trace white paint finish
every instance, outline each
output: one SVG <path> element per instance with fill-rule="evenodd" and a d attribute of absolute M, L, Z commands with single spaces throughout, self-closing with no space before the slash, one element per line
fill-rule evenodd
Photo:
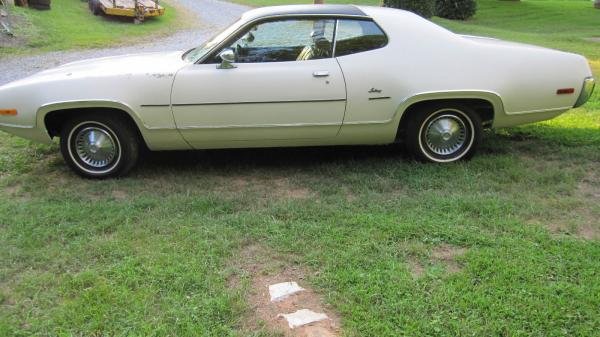
<path fill-rule="evenodd" d="M 175 128 L 174 120 L 169 106 L 170 98 L 170 91 L 176 71 L 187 63 L 181 59 L 182 52 L 165 52 L 100 58 L 69 63 L 8 84 L 0 88 L 0 102 L 16 107 L 20 114 L 10 121 L 16 124 L 35 127 L 45 140 L 49 140 L 44 125 L 44 115 L 56 109 L 105 107 L 121 109 L 132 116 L 150 148 L 155 150 L 170 149 L 184 149 L 189 147 Z M 168 129 L 172 131 L 169 137 L 162 137 L 164 133 L 150 132 L 154 129 Z M 161 107 L 140 107 L 144 104 L 167 104 Z M 0 125 L 6 122 L 0 117 Z M 40 140 L 40 136 L 35 135 L 35 140 Z"/>
<path fill-rule="evenodd" d="M 306 325 L 312 323 L 317 322 L 328 319 L 327 315 L 323 313 L 317 313 L 312 311 L 308 309 L 302 309 L 290 314 L 279 314 L 278 317 L 282 317 L 286 319 L 291 330 L 292 329 Z"/>
<path fill-rule="evenodd" d="M 321 138 L 332 137 L 336 135 L 343 120 L 346 95 L 344 81 L 340 67 L 334 59 L 323 59 L 309 61 L 237 64 L 237 69 L 217 69 L 216 64 L 192 64 L 185 67 L 177 73 L 173 87 L 172 96 L 173 111 L 178 128 L 186 129 L 183 134 L 187 141 L 195 147 L 203 147 L 204 143 L 216 140 L 245 140 L 293 138 Z M 329 77 L 314 77 L 313 73 L 319 71 L 328 71 Z M 206 128 L 227 128 L 217 133 L 205 132 Z M 293 133 L 284 131 L 276 126 L 288 127 L 296 126 Z M 181 106 L 177 104 L 199 104 Z"/>
<path fill-rule="evenodd" d="M 367 52 L 348 55 L 337 58 L 345 76 L 348 100 L 344 122 L 349 124 L 378 122 L 382 123 L 389 122 L 393 119 L 396 109 L 400 103 L 402 97 L 404 97 L 409 93 L 403 91 L 401 81 L 390 70 L 388 59 L 389 55 L 388 46 L 384 48 Z M 389 99 L 368 100 L 376 97 L 391 97 Z M 382 90 L 380 93 L 368 93 L 372 89 Z M 410 84 L 410 76 L 405 81 Z"/>
<path fill-rule="evenodd" d="M 494 92 L 502 98 L 504 110 L 496 113 L 510 115 L 527 111 L 556 109 L 568 106 L 573 106 L 581 90 L 584 78 L 592 75 L 586 59 L 579 55 L 528 45 L 486 38 L 460 36 L 441 28 L 418 16 L 403 11 L 372 7 L 359 7 L 375 19 L 389 35 L 390 43 L 381 54 L 388 60 L 383 62 L 376 60 L 368 61 L 367 53 L 347 56 L 338 58 L 347 79 L 349 102 L 347 115 L 355 120 L 362 120 L 366 111 L 362 109 L 353 110 L 351 100 L 356 97 L 354 80 L 363 72 L 356 64 L 369 63 L 369 71 L 375 74 L 374 78 L 384 78 L 392 83 L 390 89 L 401 102 L 421 92 L 470 91 Z M 575 93 L 571 95 L 556 95 L 557 88 L 575 88 Z"/>
<path fill-rule="evenodd" d="M 190 147 L 176 128 L 197 148 L 363 144 L 392 143 L 403 111 L 411 104 L 423 100 L 442 98 L 479 98 L 489 100 L 495 108 L 494 127 L 505 127 L 553 118 L 573 106 L 581 91 L 584 78 L 592 75 L 589 66 L 582 56 L 543 48 L 491 39 L 456 35 L 411 13 L 387 8 L 359 7 L 378 23 L 388 35 L 389 44 L 382 49 L 331 59 L 295 62 L 252 64 L 238 64 L 237 69 L 217 70 L 215 65 L 193 65 L 181 59 L 181 52 L 153 53 L 94 59 L 67 64 L 0 87 L 0 108 L 17 108 L 19 116 L 0 116 L 0 128 L 25 138 L 41 141 L 50 141 L 44 126 L 44 116 L 54 108 L 113 107 L 121 109 L 133 117 L 148 145 L 152 150 L 185 149 Z M 243 103 L 227 105 L 204 105 L 170 108 L 170 102 L 177 103 Z M 369 101 L 371 87 L 383 90 L 380 96 L 390 96 L 389 100 Z M 575 88 L 575 94 L 556 95 L 557 88 Z M 330 77 L 314 78 L 313 71 L 330 71 Z M 249 13 L 240 24 L 255 17 Z M 275 9 L 261 8 L 261 15 Z M 280 103 L 246 104 L 250 102 L 274 102 Z M 321 101 L 341 99 L 346 101 Z"/>
<path fill-rule="evenodd" d="M 271 302 L 276 302 L 281 301 L 287 298 L 292 295 L 305 290 L 305 289 L 299 286 L 296 282 L 290 281 L 291 282 L 286 282 L 270 285 L 269 286 L 269 291 Z"/>

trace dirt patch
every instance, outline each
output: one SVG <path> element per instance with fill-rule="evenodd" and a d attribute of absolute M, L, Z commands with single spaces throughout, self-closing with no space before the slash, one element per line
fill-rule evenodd
<path fill-rule="evenodd" d="M 600 214 L 598 214 L 597 204 L 600 199 L 600 176 L 595 172 L 591 172 L 582 179 L 577 186 L 576 195 L 583 200 L 584 205 L 573 209 L 568 212 L 546 222 L 545 226 L 554 236 L 561 237 L 569 236 L 586 240 L 596 240 L 600 239 Z M 535 219 L 532 223 L 539 224 Z"/>
<path fill-rule="evenodd" d="M 287 178 L 278 178 L 273 181 L 274 183 L 273 195 L 286 198 L 297 199 L 306 199 L 311 196 L 311 192 L 308 188 L 292 186 Z"/>
<path fill-rule="evenodd" d="M 431 257 L 437 260 L 444 261 L 453 261 L 457 257 L 465 254 L 467 250 L 466 248 L 453 246 L 453 245 L 444 244 L 435 248 L 431 253 Z"/>
<path fill-rule="evenodd" d="M 553 237 L 560 238 L 571 237 L 586 240 L 596 240 L 600 239 L 600 222 L 597 220 L 600 216 L 592 214 L 591 210 L 586 208 L 579 208 L 571 211 L 570 214 L 558 217 L 549 221 L 542 222 L 534 219 L 527 222 L 530 224 L 546 227 Z"/>
<path fill-rule="evenodd" d="M 277 254 L 259 245 L 247 245 L 235 259 L 235 272 L 228 281 L 230 286 L 239 287 L 244 279 L 248 279 L 250 287 L 247 298 L 250 309 L 242 323 L 241 330 L 246 333 L 263 329 L 279 333 L 287 337 L 332 337 L 340 335 L 340 320 L 339 315 L 325 305 L 323 299 L 316 291 L 312 290 L 306 279 L 312 273 L 288 257 Z M 315 312 L 327 314 L 328 319 L 293 329 L 290 329 L 284 317 L 278 317 L 279 314 L 288 314 L 302 309 L 309 309 Z M 271 302 L 268 287 L 273 284 L 290 281 L 296 281 L 304 290 L 278 302 Z"/>
<path fill-rule="evenodd" d="M 425 268 L 420 262 L 415 259 L 412 258 L 408 260 L 408 264 L 413 278 L 419 278 L 423 276 L 425 272 Z"/>
<path fill-rule="evenodd" d="M 220 177 L 219 180 L 220 191 L 227 194 L 237 195 L 244 192 L 254 193 L 258 194 L 267 199 L 275 198 L 282 199 L 307 199 L 314 196 L 314 192 L 308 188 L 300 186 L 293 185 L 288 178 L 283 177 L 265 178 L 261 178 L 249 176 L 235 176 L 233 177 Z"/>
<path fill-rule="evenodd" d="M 342 186 L 342 190 L 345 196 L 345 198 L 347 202 L 353 202 L 357 200 L 358 198 L 351 190 L 351 189 L 346 186 Z"/>
<path fill-rule="evenodd" d="M 434 247 L 429 253 L 429 262 L 436 264 L 444 264 L 447 274 L 452 274 L 460 272 L 462 270 L 462 266 L 456 261 L 456 258 L 463 255 L 467 252 L 467 248 L 445 244 Z M 426 266 L 417 259 L 415 258 L 409 258 L 407 262 L 413 278 L 420 278 L 426 273 Z"/>
<path fill-rule="evenodd" d="M 235 177 L 229 182 L 231 183 L 231 187 L 236 191 L 243 191 L 248 185 L 248 181 L 246 178 L 242 177 Z"/>
<path fill-rule="evenodd" d="M 463 255 L 467 252 L 466 248 L 449 245 L 445 244 L 437 247 L 431 252 L 431 256 L 435 261 L 439 261 L 445 265 L 448 272 L 452 274 L 462 271 L 462 267 L 456 260 L 456 258 Z"/>
<path fill-rule="evenodd" d="M 577 229 L 577 236 L 584 239 L 589 240 L 596 240 L 600 239 L 600 228 L 598 228 L 598 225 L 594 226 L 592 225 L 594 224 L 584 224 Z"/>
<path fill-rule="evenodd" d="M 578 193 L 585 198 L 600 199 L 600 178 L 597 173 L 594 172 L 587 175 L 578 185 Z"/>
<path fill-rule="evenodd" d="M 111 193 L 111 195 L 114 199 L 122 201 L 122 200 L 126 200 L 128 197 L 128 196 L 127 192 L 120 190 L 113 190 Z"/>
<path fill-rule="evenodd" d="M 589 171 L 578 183 L 575 189 L 569 195 L 570 201 L 573 205 L 561 210 L 562 207 L 558 207 L 552 202 L 542 203 L 544 209 L 550 209 L 551 211 L 536 214 L 530 217 L 525 220 L 526 224 L 534 226 L 540 226 L 546 228 L 553 237 L 560 239 L 567 237 L 586 240 L 595 240 L 600 239 L 600 208 L 598 208 L 600 197 L 600 175 L 594 171 Z M 535 167 L 534 163 L 531 167 Z"/>
<path fill-rule="evenodd" d="M 4 191 L 6 195 L 11 196 L 18 194 L 21 189 L 21 186 L 17 184 L 18 185 L 13 185 L 4 187 Z"/>
<path fill-rule="evenodd" d="M 8 296 L 9 292 L 4 290 L 0 288 L 0 305 L 10 306 L 14 306 L 16 303 L 16 301 L 10 297 Z"/>
<path fill-rule="evenodd" d="M 21 202 L 27 202 L 31 200 L 31 196 L 30 193 L 24 192 L 21 183 L 16 183 L 18 184 L 9 185 L 2 188 L 3 190 L 3 194 L 13 200 L 15 200 Z"/>

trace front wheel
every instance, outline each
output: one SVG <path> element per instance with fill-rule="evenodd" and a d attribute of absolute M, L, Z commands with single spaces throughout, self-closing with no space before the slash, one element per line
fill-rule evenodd
<path fill-rule="evenodd" d="M 108 115 L 98 115 L 86 114 L 69 120 L 62 126 L 60 141 L 61 152 L 66 163 L 79 175 L 88 178 L 104 178 L 122 176 L 129 172 L 135 165 L 139 156 L 139 143 L 137 135 L 126 120 L 118 116 Z"/>
<path fill-rule="evenodd" d="M 405 141 L 409 150 L 420 159 L 431 162 L 444 163 L 452 162 L 472 157 L 481 141 L 482 131 L 482 124 L 478 115 L 471 109 L 465 106 L 442 104 L 434 104 L 428 106 L 412 115 L 407 124 Z"/>

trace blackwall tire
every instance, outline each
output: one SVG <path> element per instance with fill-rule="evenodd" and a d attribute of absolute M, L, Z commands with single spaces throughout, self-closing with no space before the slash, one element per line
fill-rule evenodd
<path fill-rule="evenodd" d="M 65 161 L 74 172 L 83 177 L 99 179 L 124 176 L 134 167 L 138 160 L 139 154 L 139 138 L 126 119 L 116 115 L 105 115 L 99 114 L 86 114 L 69 120 L 61 127 L 60 146 L 62 155 Z"/>
<path fill-rule="evenodd" d="M 470 159 L 475 153 L 481 142 L 482 132 L 482 123 L 480 117 L 469 107 L 456 104 L 429 104 L 411 115 L 406 127 L 406 137 L 405 142 L 408 150 L 420 160 L 428 162 L 447 163 Z"/>

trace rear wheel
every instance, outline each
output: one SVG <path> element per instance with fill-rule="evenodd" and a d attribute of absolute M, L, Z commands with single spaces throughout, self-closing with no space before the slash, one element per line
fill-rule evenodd
<path fill-rule="evenodd" d="M 451 162 L 471 158 L 474 154 L 481 141 L 482 131 L 482 124 L 478 115 L 471 109 L 465 106 L 448 104 L 433 104 L 425 107 L 411 116 L 407 124 L 405 141 L 409 150 L 418 158 L 425 161 L 443 163 Z"/>
<path fill-rule="evenodd" d="M 122 117 L 111 115 L 98 115 L 86 114 L 72 119 L 66 122 L 61 131 L 60 145 L 62 154 L 65 161 L 77 174 L 89 178 L 103 178 L 123 176 L 129 172 L 135 165 L 139 156 L 139 141 L 136 133 L 129 127 L 130 123 Z"/>

